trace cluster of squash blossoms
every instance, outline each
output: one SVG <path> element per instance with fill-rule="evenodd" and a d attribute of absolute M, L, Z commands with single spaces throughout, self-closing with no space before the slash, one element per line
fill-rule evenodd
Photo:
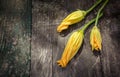
<path fill-rule="evenodd" d="M 90 44 L 92 48 L 91 47 L 92 51 L 96 50 L 94 51 L 101 51 L 102 47 L 102 39 L 99 28 L 98 27 L 98 22 L 99 18 L 103 16 L 103 15 L 102 11 L 105 6 L 108 2 L 110 0 L 104 0 L 104 2 L 101 1 L 103 0 L 97 0 L 93 6 L 86 11 L 82 10 L 78 10 L 73 12 L 66 17 L 57 28 L 57 32 L 60 32 L 66 29 L 71 25 L 79 22 L 84 19 L 86 15 L 90 12 L 102 2 L 103 3 L 97 13 L 96 17 L 92 19 L 81 28 L 72 33 L 68 40 L 62 55 L 60 60 L 57 61 L 57 64 L 62 67 L 64 67 L 62 68 L 66 67 L 69 62 L 76 54 L 81 46 L 83 42 L 85 30 L 89 27 L 87 26 L 91 25 L 94 21 L 95 23 L 91 31 L 90 36 Z"/>

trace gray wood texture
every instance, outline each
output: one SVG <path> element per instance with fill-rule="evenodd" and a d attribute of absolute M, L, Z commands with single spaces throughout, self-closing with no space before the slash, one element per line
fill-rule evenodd
<path fill-rule="evenodd" d="M 93 25 L 87 30 L 85 34 L 84 43 L 82 47 L 77 54 L 70 62 L 67 66 L 66 68 L 62 68 L 57 65 L 55 61 L 59 60 L 63 52 L 66 42 L 69 37 L 70 34 L 75 30 L 81 27 L 85 23 L 96 15 L 97 11 L 97 9 L 96 9 L 89 14 L 83 21 L 70 27 L 69 30 L 64 31 L 61 33 L 57 33 L 56 29 L 57 27 L 64 18 L 70 13 L 76 10 L 77 9 L 83 9 L 87 10 L 96 0 L 33 0 L 32 3 L 33 6 L 32 11 L 32 35 L 31 62 L 31 76 L 34 77 L 120 77 L 120 56 L 119 58 L 120 52 L 120 47 L 119 49 L 120 41 L 120 37 L 119 32 L 120 34 L 120 7 L 119 5 L 120 1 L 118 0 L 110 0 L 110 1 L 104 10 L 104 15 L 99 22 L 99 26 L 102 36 L 103 41 L 102 46 L 103 47 L 101 53 L 93 53 L 91 50 L 90 44 L 89 43 L 89 39 L 90 31 Z"/>
<path fill-rule="evenodd" d="M 31 26 L 31 0 L 0 0 L 0 77 L 29 77 L 30 75 L 30 47 L 31 43 L 30 45 Z"/>
<path fill-rule="evenodd" d="M 85 22 L 86 23 L 91 19 L 95 17 L 98 9 L 100 7 L 98 7 L 89 14 L 86 17 L 82 22 L 72 25 L 69 29 L 64 31 L 60 33 L 57 33 L 56 29 L 57 27 L 66 16 L 70 13 L 78 9 L 86 10 L 93 5 L 96 0 L 0 0 L 0 77 L 120 77 L 120 56 L 119 58 L 120 52 L 120 4 L 120 0 L 110 0 L 108 4 L 103 11 L 104 11 L 104 16 L 100 19 L 99 23 L 99 27 L 101 32 L 103 41 L 102 45 L 102 49 L 101 53 L 93 53 L 90 46 L 89 41 L 89 37 L 91 29 L 93 25 L 92 24 L 86 32 L 83 45 L 76 55 L 69 63 L 66 68 L 62 68 L 57 65 L 56 61 L 60 59 L 67 41 L 71 33 L 83 26 Z"/>

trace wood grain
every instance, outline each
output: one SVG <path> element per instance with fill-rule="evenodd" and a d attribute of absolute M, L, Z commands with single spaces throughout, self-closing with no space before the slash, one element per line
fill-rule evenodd
<path fill-rule="evenodd" d="M 0 0 L 0 77 L 29 77 L 30 75 L 30 44 L 31 26 L 31 5 L 30 0 Z"/>
<path fill-rule="evenodd" d="M 87 10 L 96 0 L 47 0 L 33 0 L 32 3 L 33 6 L 32 11 L 32 21 L 33 25 L 32 30 L 32 46 L 31 69 L 31 76 L 34 77 L 120 77 L 120 58 L 119 56 L 120 52 L 119 48 L 120 42 L 119 38 L 120 38 L 119 34 L 120 32 L 119 27 L 120 29 L 120 22 L 119 24 L 120 18 L 120 13 L 118 14 L 119 5 L 115 5 L 119 3 L 120 3 L 120 1 L 114 1 L 110 0 L 110 1 L 107 6 L 104 10 L 104 15 L 101 19 L 99 23 L 99 27 L 102 35 L 103 43 L 102 42 L 103 48 L 100 54 L 98 53 L 93 53 L 91 50 L 90 44 L 89 43 L 89 39 L 90 31 L 93 25 L 86 31 L 83 45 L 77 54 L 70 62 L 66 68 L 62 68 L 57 65 L 56 62 L 61 56 L 65 46 L 67 40 L 72 32 L 80 27 L 89 20 L 94 17 L 97 12 L 97 8 L 92 12 L 80 23 L 74 25 L 69 28 L 69 30 L 64 31 L 61 33 L 57 33 L 56 30 L 57 27 L 60 23 L 68 14 L 77 9 L 83 9 Z M 115 11 L 113 13 L 112 9 L 113 10 Z"/>
<path fill-rule="evenodd" d="M 108 4 L 103 11 L 104 11 L 104 16 L 100 19 L 99 23 L 99 27 L 101 32 L 103 41 L 102 45 L 102 49 L 101 53 L 95 53 L 91 51 L 91 47 L 89 43 L 89 37 L 91 29 L 93 25 L 91 25 L 85 34 L 84 42 L 82 46 L 76 55 L 69 63 L 66 68 L 62 68 L 57 65 L 56 61 L 60 59 L 67 41 L 71 33 L 80 28 L 91 19 L 95 17 L 98 9 L 100 7 L 98 7 L 86 16 L 86 17 L 82 22 L 72 25 L 69 29 L 64 31 L 60 33 L 57 33 L 56 29 L 57 27 L 64 18 L 70 13 L 78 9 L 86 10 L 91 6 L 93 5 L 96 0 L 42 0 L 0 0 L 0 77 L 55 77 L 120 77 L 120 56 L 119 58 L 120 52 L 120 18 L 120 1 L 118 0 L 110 0 Z"/>

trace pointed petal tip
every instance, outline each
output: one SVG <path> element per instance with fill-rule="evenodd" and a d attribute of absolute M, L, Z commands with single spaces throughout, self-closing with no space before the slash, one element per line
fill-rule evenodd
<path fill-rule="evenodd" d="M 57 62 L 58 66 L 62 67 L 63 68 L 67 67 L 66 66 L 63 62 L 62 60 L 58 60 Z"/>
<path fill-rule="evenodd" d="M 61 32 L 66 29 L 67 29 L 69 25 L 59 25 L 57 28 L 57 32 Z"/>
<path fill-rule="evenodd" d="M 61 32 L 63 31 L 57 28 L 57 32 Z"/>

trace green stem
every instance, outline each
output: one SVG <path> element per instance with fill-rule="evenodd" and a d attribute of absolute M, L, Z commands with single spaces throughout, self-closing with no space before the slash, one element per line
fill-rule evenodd
<path fill-rule="evenodd" d="M 84 26 L 82 29 L 83 33 L 88 27 L 88 26 L 94 22 L 95 22 L 96 18 L 95 18 L 91 20 L 86 24 Z M 102 17 L 103 13 L 101 13 L 98 18 Z"/>
<path fill-rule="evenodd" d="M 101 3 L 102 0 L 97 1 L 91 8 L 89 8 L 86 12 L 87 14 L 93 10 L 99 3 Z"/>
<path fill-rule="evenodd" d="M 99 16 L 102 10 L 105 6 L 109 0 L 106 0 L 99 10 L 98 11 L 95 23 L 96 26 L 98 24 Z"/>

